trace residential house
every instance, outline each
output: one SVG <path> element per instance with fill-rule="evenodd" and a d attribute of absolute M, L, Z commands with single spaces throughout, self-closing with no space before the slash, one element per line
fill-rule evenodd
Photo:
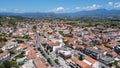
<path fill-rule="evenodd" d="M 18 46 L 17 42 L 14 42 L 10 40 L 11 41 L 6 42 L 6 45 L 2 47 L 2 50 L 9 50 Z"/>
<path fill-rule="evenodd" d="M 58 52 L 63 59 L 66 59 L 71 58 L 71 53 L 72 55 L 71 51 L 65 50 L 59 50 Z"/>
<path fill-rule="evenodd" d="M 95 59 L 99 59 L 100 58 L 100 54 L 101 56 L 103 52 L 100 50 L 99 51 L 97 47 L 87 47 L 84 52 L 85 54 L 89 55 L 93 58 Z"/>
<path fill-rule="evenodd" d="M 52 41 L 45 43 L 51 48 L 50 52 L 51 51 L 55 52 L 58 48 L 60 48 L 65 44 L 58 42 L 50 42 Z"/>
<path fill-rule="evenodd" d="M 28 47 L 28 45 L 24 44 L 19 44 L 19 47 L 16 49 L 22 51 L 26 51 Z"/>
<path fill-rule="evenodd" d="M 82 61 L 88 64 L 94 68 L 99 68 L 99 62 L 96 60 L 90 57 L 87 57 Z"/>
<path fill-rule="evenodd" d="M 2 63 L 2 61 L 10 59 L 10 53 L 6 52 L 2 52 L 4 53 L 0 53 L 0 63 Z"/>
<path fill-rule="evenodd" d="M 83 61 L 77 60 L 79 61 L 74 62 L 81 68 L 93 68 L 93 67 Z"/>
<path fill-rule="evenodd" d="M 116 52 L 112 51 L 108 52 L 107 51 L 106 56 L 108 56 L 114 58 L 118 56 L 118 54 Z"/>

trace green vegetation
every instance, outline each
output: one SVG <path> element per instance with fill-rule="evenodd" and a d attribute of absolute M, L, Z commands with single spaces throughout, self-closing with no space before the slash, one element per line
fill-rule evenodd
<path fill-rule="evenodd" d="M 32 28 L 36 30 L 38 28 L 36 26 L 32 26 L 34 27 Z"/>
<path fill-rule="evenodd" d="M 73 34 L 63 34 L 64 37 L 73 37 Z"/>
<path fill-rule="evenodd" d="M 4 46 L 6 44 L 4 43 L 8 41 L 5 37 L 1 37 L 0 35 L 0 47 Z"/>
<path fill-rule="evenodd" d="M 9 35 L 5 33 L 1 33 L 3 34 L 0 34 L 0 36 L 1 36 L 5 37 Z"/>
<path fill-rule="evenodd" d="M 3 53 L 3 51 L 4 50 L 0 49 L 0 53 Z"/>
<path fill-rule="evenodd" d="M 80 55 L 79 60 L 83 60 L 83 56 L 81 56 Z"/>
<path fill-rule="evenodd" d="M 12 50 L 9 50 L 10 55 L 12 55 L 16 53 Z"/>
<path fill-rule="evenodd" d="M 5 42 L 0 42 L 0 47 L 3 47 L 5 44 Z"/>
<path fill-rule="evenodd" d="M 109 67 L 113 66 L 117 66 L 118 62 L 116 61 L 113 62 L 107 65 L 111 66 Z"/>
<path fill-rule="evenodd" d="M 15 20 L 11 20 L 7 23 L 9 23 L 9 26 L 16 27 L 17 26 L 17 22 L 16 24 Z"/>
<path fill-rule="evenodd" d="M 46 44 L 42 44 L 44 48 L 46 45 Z"/>
<path fill-rule="evenodd" d="M 0 68 L 10 68 L 14 67 L 15 68 L 19 68 L 19 66 L 18 66 L 16 61 L 10 61 L 7 60 L 3 61 L 3 62 L 0 66 Z"/>
<path fill-rule="evenodd" d="M 24 50 L 23 52 L 22 52 L 14 58 L 21 58 L 25 57 L 24 53 L 25 54 Z"/>
<path fill-rule="evenodd" d="M 0 68 L 4 68 L 6 67 L 2 64 L 1 63 Z"/>
<path fill-rule="evenodd" d="M 41 53 L 44 57 L 45 55 L 44 51 L 41 51 Z"/>
<path fill-rule="evenodd" d="M 7 39 L 5 38 L 0 38 L 0 42 L 7 42 Z"/>
<path fill-rule="evenodd" d="M 24 43 L 24 41 L 22 40 L 17 39 L 16 41 L 19 43 Z"/>
<path fill-rule="evenodd" d="M 12 27 L 16 28 L 18 24 L 18 22 L 31 23 L 29 22 L 33 23 L 44 22 L 42 23 L 47 22 L 57 23 L 53 21 L 58 21 L 58 23 L 62 21 L 65 23 L 75 26 L 83 26 L 81 27 L 86 26 L 93 26 L 102 25 L 106 27 L 117 27 L 115 26 L 120 27 L 120 16 L 111 16 L 111 18 L 107 17 L 105 17 L 99 16 L 101 17 L 97 16 L 85 16 L 71 17 L 66 17 L 68 18 L 64 17 L 60 17 L 54 18 L 54 16 L 50 18 L 48 17 L 50 16 L 46 17 L 40 17 L 39 19 L 27 18 L 22 17 L 18 16 L 0 16 L 0 26 L 3 26 L 1 27 L 5 26 Z M 33 28 L 34 32 L 37 28 L 36 25 L 34 25 Z"/>
<path fill-rule="evenodd" d="M 25 36 L 19 36 L 13 38 L 22 39 L 30 39 L 32 38 L 28 35 L 23 35 Z"/>
<path fill-rule="evenodd" d="M 6 68 L 10 68 L 10 61 L 6 60 L 3 62 L 3 64 L 5 67 Z"/>
<path fill-rule="evenodd" d="M 18 66 L 16 61 L 11 61 L 10 63 L 11 67 L 19 68 L 19 66 Z"/>
<path fill-rule="evenodd" d="M 59 60 L 57 59 L 56 59 L 53 61 L 57 64 L 59 64 Z"/>
<path fill-rule="evenodd" d="M 45 48 L 46 53 L 49 55 L 48 49 L 47 51 Z"/>
<path fill-rule="evenodd" d="M 51 60 L 50 58 L 47 58 L 47 62 L 51 65 L 52 65 Z"/>
<path fill-rule="evenodd" d="M 37 27 L 35 26 L 32 27 L 32 28 L 34 32 L 36 31 Z"/>

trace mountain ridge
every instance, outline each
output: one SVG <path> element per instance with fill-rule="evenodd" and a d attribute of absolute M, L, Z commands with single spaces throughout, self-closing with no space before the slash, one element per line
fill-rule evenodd
<path fill-rule="evenodd" d="M 62 16 L 60 17 L 64 16 L 62 17 L 66 16 L 64 17 L 71 16 L 112 16 L 110 15 L 115 16 L 120 16 L 120 10 L 116 10 L 114 9 L 110 10 L 104 9 L 95 9 L 97 10 L 84 11 L 80 11 L 72 13 L 56 13 L 50 12 L 46 13 L 42 12 L 29 12 L 21 13 L 7 12 L 0 12 L 0 15 L 15 16 L 19 16 L 28 17 L 35 17 L 48 16 L 53 16 L 57 17 Z"/>

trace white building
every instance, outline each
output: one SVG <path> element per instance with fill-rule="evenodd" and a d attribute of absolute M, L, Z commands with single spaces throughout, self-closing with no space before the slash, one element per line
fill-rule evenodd
<path fill-rule="evenodd" d="M 3 51 L 11 49 L 15 47 L 17 47 L 17 42 L 14 42 L 11 40 L 7 42 L 5 46 L 2 47 L 2 50 L 5 50 Z"/>
<path fill-rule="evenodd" d="M 94 68 L 99 68 L 99 62 L 96 60 L 90 57 L 87 57 L 82 61 L 93 67 Z"/>
<path fill-rule="evenodd" d="M 0 63 L 5 60 L 9 59 L 10 58 L 10 54 L 6 52 L 2 52 L 4 53 L 0 53 Z"/>

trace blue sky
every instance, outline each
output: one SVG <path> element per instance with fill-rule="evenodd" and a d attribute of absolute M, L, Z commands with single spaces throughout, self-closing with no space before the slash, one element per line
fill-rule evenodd
<path fill-rule="evenodd" d="M 26 12 L 54 12 L 58 13 L 63 12 L 74 12 L 86 10 L 86 11 L 91 10 L 99 9 L 99 8 L 114 9 L 120 9 L 120 0 L 0 0 L 0 12 L 19 12 L 17 13 Z"/>

